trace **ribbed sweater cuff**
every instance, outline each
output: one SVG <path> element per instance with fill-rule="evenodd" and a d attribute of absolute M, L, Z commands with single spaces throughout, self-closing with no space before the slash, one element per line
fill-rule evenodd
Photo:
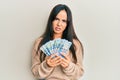
<path fill-rule="evenodd" d="M 43 63 L 43 65 L 44 69 L 51 70 L 54 68 L 48 66 L 45 60 Z"/>
<path fill-rule="evenodd" d="M 68 72 L 72 72 L 70 71 L 74 69 L 74 67 L 75 64 L 74 63 L 70 62 L 68 67 L 64 69 L 65 73 L 67 71 Z"/>

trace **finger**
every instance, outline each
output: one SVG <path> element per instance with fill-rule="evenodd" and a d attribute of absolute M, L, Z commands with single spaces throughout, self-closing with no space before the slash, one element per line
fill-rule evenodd
<path fill-rule="evenodd" d="M 56 66 L 60 65 L 61 63 L 61 59 L 57 59 L 59 60 L 51 60 L 50 65 L 55 67 Z"/>
<path fill-rule="evenodd" d="M 51 56 L 46 56 L 45 59 L 49 59 L 50 57 Z"/>
<path fill-rule="evenodd" d="M 61 64 L 65 65 L 63 66 L 68 66 L 70 62 L 69 60 L 63 59 L 62 58 Z"/>
<path fill-rule="evenodd" d="M 64 57 L 62 58 L 68 59 L 68 55 L 64 54 L 66 53 L 62 53 L 60 54 Z"/>
<path fill-rule="evenodd" d="M 54 59 L 52 55 L 50 59 L 53 61 L 55 61 L 61 59 L 61 57 L 57 55 L 54 55 Z"/>
<path fill-rule="evenodd" d="M 61 65 L 64 69 L 65 68 L 69 65 L 67 63 L 63 62 L 62 61 Z"/>
<path fill-rule="evenodd" d="M 47 59 L 46 63 L 47 63 L 48 66 L 53 67 L 54 67 L 53 63 L 49 60 L 51 59 Z"/>
<path fill-rule="evenodd" d="M 61 64 L 61 60 L 56 60 L 58 61 L 55 61 L 56 66 L 60 65 Z"/>
<path fill-rule="evenodd" d="M 60 56 L 57 56 L 51 60 L 56 60 L 54 61 L 61 59 L 61 57 Z"/>
<path fill-rule="evenodd" d="M 50 54 L 50 59 L 54 58 L 55 56 L 56 58 L 56 54 L 52 54 L 51 56 Z"/>
<path fill-rule="evenodd" d="M 61 63 L 64 63 L 65 64 L 69 62 L 67 60 L 63 58 L 61 61 Z"/>
<path fill-rule="evenodd" d="M 46 59 L 49 64 L 53 63 L 53 59 L 52 61 L 53 56 L 56 56 L 54 54 L 50 56 L 46 56 L 48 57 Z"/>
<path fill-rule="evenodd" d="M 55 58 L 57 59 L 52 60 L 52 63 L 56 65 L 62 64 L 61 63 L 61 59 L 59 58 L 60 59 Z"/>

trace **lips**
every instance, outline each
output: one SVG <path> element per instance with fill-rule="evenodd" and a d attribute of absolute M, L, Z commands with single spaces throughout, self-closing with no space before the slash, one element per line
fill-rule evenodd
<path fill-rule="evenodd" d="M 56 31 L 60 31 L 62 29 L 58 27 L 55 28 Z"/>

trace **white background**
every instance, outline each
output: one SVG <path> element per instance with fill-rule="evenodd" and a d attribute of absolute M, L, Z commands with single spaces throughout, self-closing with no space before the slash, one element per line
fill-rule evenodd
<path fill-rule="evenodd" d="M 73 19 L 75 30 L 79 38 L 82 42 L 84 46 L 84 61 L 83 61 L 85 69 L 85 73 L 83 77 L 82 76 L 82 80 L 120 80 L 120 61 L 120 36 L 117 36 L 120 34 L 119 29 L 120 31 L 120 1 L 118 0 L 1 0 L 0 3 L 0 80 L 35 80 L 32 74 L 30 69 L 31 65 L 31 53 L 34 41 L 42 34 L 46 26 L 47 21 L 49 14 L 51 10 L 56 4 L 61 3 L 67 4 L 70 8 L 73 14 Z"/>

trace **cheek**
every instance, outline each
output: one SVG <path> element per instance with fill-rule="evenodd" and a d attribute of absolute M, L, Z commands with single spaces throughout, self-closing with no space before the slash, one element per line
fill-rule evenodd
<path fill-rule="evenodd" d="M 65 30 L 67 26 L 66 23 L 63 28 L 63 30 Z"/>
<path fill-rule="evenodd" d="M 53 21 L 52 24 L 53 30 L 55 27 L 55 23 Z"/>

